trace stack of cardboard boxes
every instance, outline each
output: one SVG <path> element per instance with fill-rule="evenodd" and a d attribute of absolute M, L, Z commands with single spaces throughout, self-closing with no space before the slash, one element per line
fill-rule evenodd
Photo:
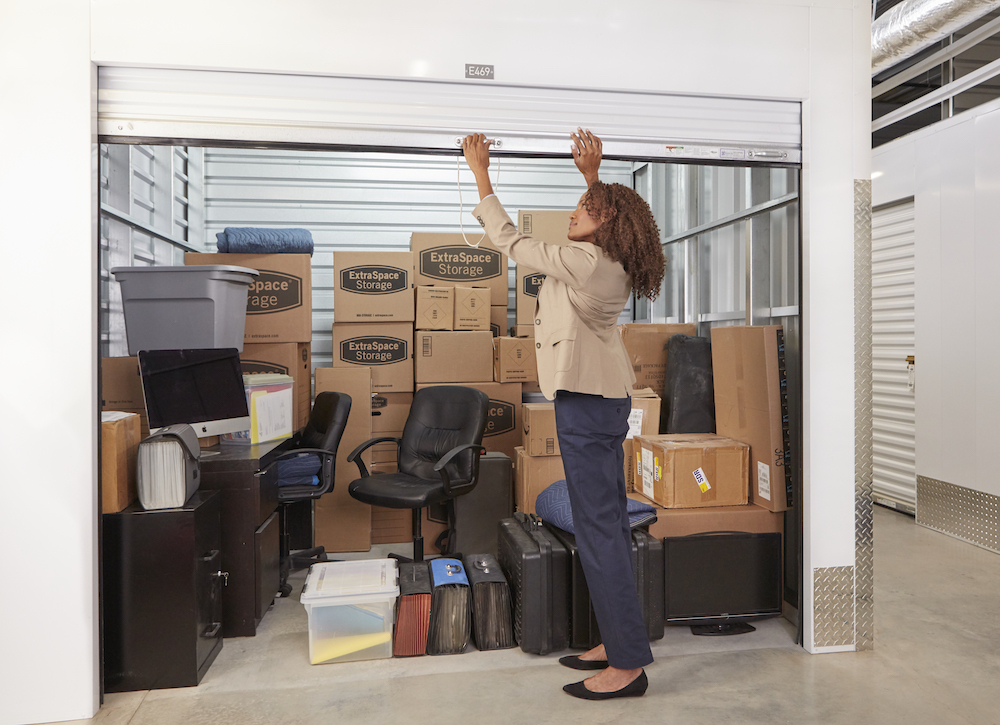
<path fill-rule="evenodd" d="M 716 434 L 641 435 L 633 441 L 630 496 L 654 502 L 659 520 L 649 528 L 656 537 L 677 536 L 720 530 L 784 533 L 784 512 L 791 503 L 785 496 L 788 448 L 787 415 L 781 396 L 784 390 L 780 327 L 724 327 L 711 330 L 717 425 Z M 637 385 L 649 385 L 662 393 L 666 366 L 666 342 L 672 334 L 695 334 L 694 325 L 660 325 L 636 324 L 622 326 L 622 334 L 638 380 Z"/>

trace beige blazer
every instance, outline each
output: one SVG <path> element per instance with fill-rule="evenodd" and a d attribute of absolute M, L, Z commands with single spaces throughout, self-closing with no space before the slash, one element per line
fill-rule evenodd
<path fill-rule="evenodd" d="M 548 244 L 520 233 L 495 196 L 489 196 L 472 212 L 497 248 L 517 262 L 547 275 L 537 298 L 534 318 L 536 355 L 539 387 L 547 399 L 554 399 L 557 390 L 594 394 L 609 398 L 622 398 L 630 395 L 636 379 L 617 326 L 617 320 L 630 296 L 632 281 L 621 264 L 608 258 L 600 248 L 590 243 L 574 242 L 564 246 Z"/>

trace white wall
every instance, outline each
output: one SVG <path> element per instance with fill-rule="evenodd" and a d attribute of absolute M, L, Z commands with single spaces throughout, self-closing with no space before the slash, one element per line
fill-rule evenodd
<path fill-rule="evenodd" d="M 514 0 L 500 6 L 453 1 L 428 4 L 388 0 L 377 3 L 242 0 L 147 2 L 92 0 L 89 9 L 77 0 L 52 0 L 17 6 L 20 23 L 3 22 L 5 139 L 14 140 L 2 169 L 5 202 L 17 201 L 6 231 L 28 269 L 44 263 L 53 297 L 32 296 L 38 311 L 22 321 L 11 315 L 19 350 L 30 350 L 33 363 L 7 372 L 30 383 L 12 393 L 7 419 L 18 421 L 18 433 L 9 437 L 22 459 L 49 459 L 52 420 L 62 431 L 59 475 L 45 475 L 47 509 L 35 522 L 7 507 L 2 558 L 6 581 L 32 582 L 0 605 L 5 637 L 24 661 L 13 676 L 3 678 L 2 722 L 89 716 L 94 704 L 94 450 L 96 333 L 93 326 L 94 269 L 91 178 L 87 170 L 92 80 L 85 53 L 97 64 L 296 72 L 320 74 L 461 79 L 465 63 L 494 63 L 499 81 L 514 84 L 629 89 L 804 100 L 805 108 L 803 312 L 805 371 L 805 570 L 854 564 L 853 295 L 853 179 L 868 178 L 869 1 L 865 0 L 646 1 L 636 0 Z M 28 543 L 59 550 L 62 577 L 42 582 L 40 572 L 25 579 L 22 552 Z M 59 186 L 64 213 L 53 219 L 49 199 L 29 182 L 55 167 L 66 170 Z M 813 651 L 811 581 L 806 579 L 805 643 Z M 64 604 L 59 619 L 36 601 L 58 598 Z M 39 479 L 25 470 L 5 477 L 8 486 Z M 48 255 L 42 261 L 32 249 L 42 227 Z M 11 621 L 31 636 L 30 643 L 8 633 Z M 38 696 L 58 681 L 59 696 Z M 600 37 L 600 53 L 589 52 L 594 37 Z M 7 310 L 24 309 L 9 298 Z M 60 388 L 47 388 L 59 373 Z M 13 17 L 12 2 L 1 11 Z"/>
<path fill-rule="evenodd" d="M 5 587 L 0 612 L 0 723 L 21 723 L 86 717 L 98 707 L 97 668 L 96 313 L 95 145 L 92 89 L 96 80 L 89 61 L 89 3 L 39 0 L 31 3 L 1 3 L 0 8 L 0 136 L 5 141 L 0 167 L 0 216 L 3 220 L 5 282 L 0 287 L 4 354 L 0 356 L 0 436 L 6 452 L 1 480 L 4 504 L 0 509 L 0 579 Z"/>
<path fill-rule="evenodd" d="M 1000 435 L 1000 380 L 995 372 L 1000 353 L 1000 286 L 996 283 L 1000 262 L 1000 101 L 995 101 L 877 148 L 873 154 L 875 204 L 886 203 L 910 196 L 914 196 L 916 240 L 915 310 L 916 324 L 916 474 L 1000 496 L 1000 480 L 994 464 L 996 441 Z"/>

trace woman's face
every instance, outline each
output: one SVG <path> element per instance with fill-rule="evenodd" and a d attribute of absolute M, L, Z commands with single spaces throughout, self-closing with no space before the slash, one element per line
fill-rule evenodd
<path fill-rule="evenodd" d="M 594 234 L 600 226 L 600 222 L 591 216 L 585 204 L 585 195 L 579 201 L 576 209 L 570 216 L 570 221 L 567 236 L 572 241 L 595 243 Z"/>

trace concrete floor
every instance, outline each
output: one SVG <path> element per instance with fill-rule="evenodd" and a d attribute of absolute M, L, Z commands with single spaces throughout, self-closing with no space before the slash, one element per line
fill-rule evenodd
<path fill-rule="evenodd" d="M 557 664 L 557 655 L 540 657 L 513 650 L 314 666 L 307 664 L 307 624 L 304 610 L 295 597 L 278 601 L 263 621 L 256 638 L 229 639 L 200 687 L 109 695 L 95 719 L 80 722 L 119 725 L 310 723 L 534 723 L 727 723 L 964 724 L 985 725 L 1000 722 L 1000 556 L 915 525 L 913 518 L 875 507 L 876 651 L 812 656 L 793 644 L 793 627 L 783 618 L 760 623 L 757 633 L 727 638 L 693 637 L 687 628 L 668 627 L 667 635 L 653 646 L 656 663 L 647 669 L 651 687 L 644 698 L 593 703 L 573 699 L 560 691 L 563 684 L 582 678 Z"/>

